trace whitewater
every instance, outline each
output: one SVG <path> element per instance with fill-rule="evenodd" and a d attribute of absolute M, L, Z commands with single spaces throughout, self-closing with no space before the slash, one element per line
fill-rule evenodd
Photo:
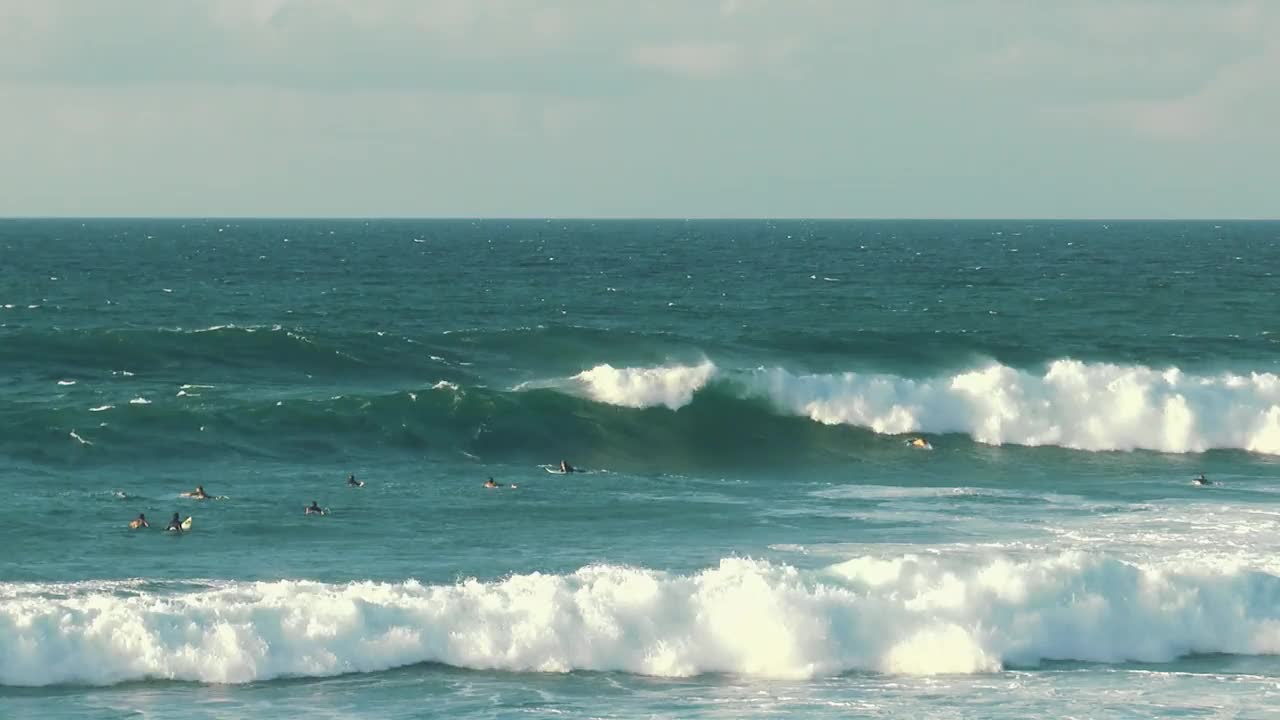
<path fill-rule="evenodd" d="M 114 584 L 60 588 L 56 594 L 41 586 L 7 587 L 0 625 L 0 680 L 8 685 L 101 684 L 150 679 L 232 683 L 370 672 L 426 662 L 519 672 L 617 671 L 668 678 L 723 673 L 774 678 L 808 678 L 857 671 L 916 674 L 997 672 L 1007 665 L 1034 666 L 1047 659 L 1101 662 L 1168 662 L 1192 653 L 1275 654 L 1280 651 L 1280 577 L 1239 572 L 1158 570 L 1072 553 L 1037 561 L 998 560 L 981 564 L 949 563 L 932 557 L 856 558 L 812 572 L 746 559 L 726 559 L 716 568 L 685 577 L 626 567 L 590 566 L 566 576 L 526 574 L 488 583 L 470 579 L 448 587 L 364 582 L 338 585 L 311 582 L 213 583 L 206 589 L 176 593 L 132 592 L 123 597 Z"/>
<path fill-rule="evenodd" d="M 0 490 L 0 717 L 93 720 L 151 716 L 409 718 L 601 717 L 1269 717 L 1280 703 L 1280 329 L 1269 305 L 1280 290 L 1280 226 L 1270 223 L 911 222 L 0 220 Z M 194 519 L 190 533 L 162 532 L 173 514 Z M 198 484 L 220 501 L 185 497 Z M 584 472 L 553 472 L 563 459 Z M 151 529 L 128 528 L 143 513 Z"/>

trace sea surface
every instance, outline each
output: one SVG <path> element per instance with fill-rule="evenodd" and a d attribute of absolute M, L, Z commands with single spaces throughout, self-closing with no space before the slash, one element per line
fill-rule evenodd
<path fill-rule="evenodd" d="M 1071 222 L 2 220 L 0 232 L 0 718 L 381 718 L 1266 718 L 1280 714 L 1280 222 Z M 173 513 L 194 520 L 189 534 L 163 531 Z M 199 485 L 221 500 L 180 497 Z M 585 472 L 549 473 L 563 458 Z M 127 528 L 143 512 L 151 529 Z M 313 500 L 329 514 L 302 514 Z"/>

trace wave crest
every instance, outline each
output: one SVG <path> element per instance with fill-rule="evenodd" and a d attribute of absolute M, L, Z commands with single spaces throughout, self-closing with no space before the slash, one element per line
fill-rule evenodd
<path fill-rule="evenodd" d="M 1176 368 L 1159 369 L 1063 359 L 1052 362 L 1042 374 L 994 363 L 946 376 L 921 379 L 870 373 L 796 374 L 781 368 L 761 368 L 751 371 L 725 371 L 710 363 L 621 369 L 602 364 L 574 377 L 585 396 L 599 402 L 634 408 L 664 406 L 675 410 L 689 405 L 703 388 L 718 389 L 740 398 L 765 400 L 786 414 L 806 417 L 823 424 L 858 426 L 881 434 L 928 433 L 959 433 L 985 444 L 1050 445 L 1093 451 L 1142 449 L 1174 453 L 1200 452 L 1219 447 L 1280 455 L 1280 376 L 1267 372 L 1190 375 Z"/>

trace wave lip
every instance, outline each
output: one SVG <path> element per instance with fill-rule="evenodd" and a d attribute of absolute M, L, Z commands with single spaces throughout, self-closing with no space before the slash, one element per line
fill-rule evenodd
<path fill-rule="evenodd" d="M 643 408 L 661 405 L 674 410 L 690 403 L 695 392 L 702 389 L 717 373 L 717 367 L 707 359 L 697 365 L 671 365 L 649 368 L 616 368 L 607 364 L 599 365 L 575 375 L 572 379 L 586 396 L 599 402 L 631 408 Z"/>
<path fill-rule="evenodd" d="M 714 672 L 795 679 L 860 671 L 915 674 L 995 672 L 1010 664 L 1028 666 L 1046 659 L 1163 662 L 1191 653 L 1280 654 L 1280 578 L 1259 572 L 1133 565 L 1097 556 L 1070 553 L 1034 560 L 861 557 L 813 572 L 751 559 L 723 559 L 719 566 L 686 576 L 619 566 L 589 566 L 569 575 L 520 574 L 495 582 L 466 581 L 451 585 L 362 582 L 340 585 L 304 581 L 232 582 L 179 593 L 113 592 L 100 584 L 82 591 L 9 588 L 0 595 L 0 682 L 6 685 L 105 684 L 153 678 L 219 683 L 243 683 L 277 678 L 377 671 L 429 661 L 469 668 L 535 672 L 618 671 L 673 678 Z"/>

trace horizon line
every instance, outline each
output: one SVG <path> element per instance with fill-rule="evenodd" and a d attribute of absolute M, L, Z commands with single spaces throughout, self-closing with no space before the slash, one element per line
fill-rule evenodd
<path fill-rule="evenodd" d="M 1005 216 L 974 217 L 812 216 L 700 216 L 692 217 L 670 216 L 505 216 L 495 215 L 457 216 L 437 215 L 140 215 L 0 215 L 0 221 L 107 221 L 129 220 L 162 221 L 190 220 L 203 221 L 343 221 L 348 222 L 391 221 L 457 221 L 508 222 L 512 221 L 571 222 L 944 222 L 1100 222 L 1105 223 L 1144 222 L 1277 222 L 1280 217 L 1188 217 L 1030 217 Z"/>

